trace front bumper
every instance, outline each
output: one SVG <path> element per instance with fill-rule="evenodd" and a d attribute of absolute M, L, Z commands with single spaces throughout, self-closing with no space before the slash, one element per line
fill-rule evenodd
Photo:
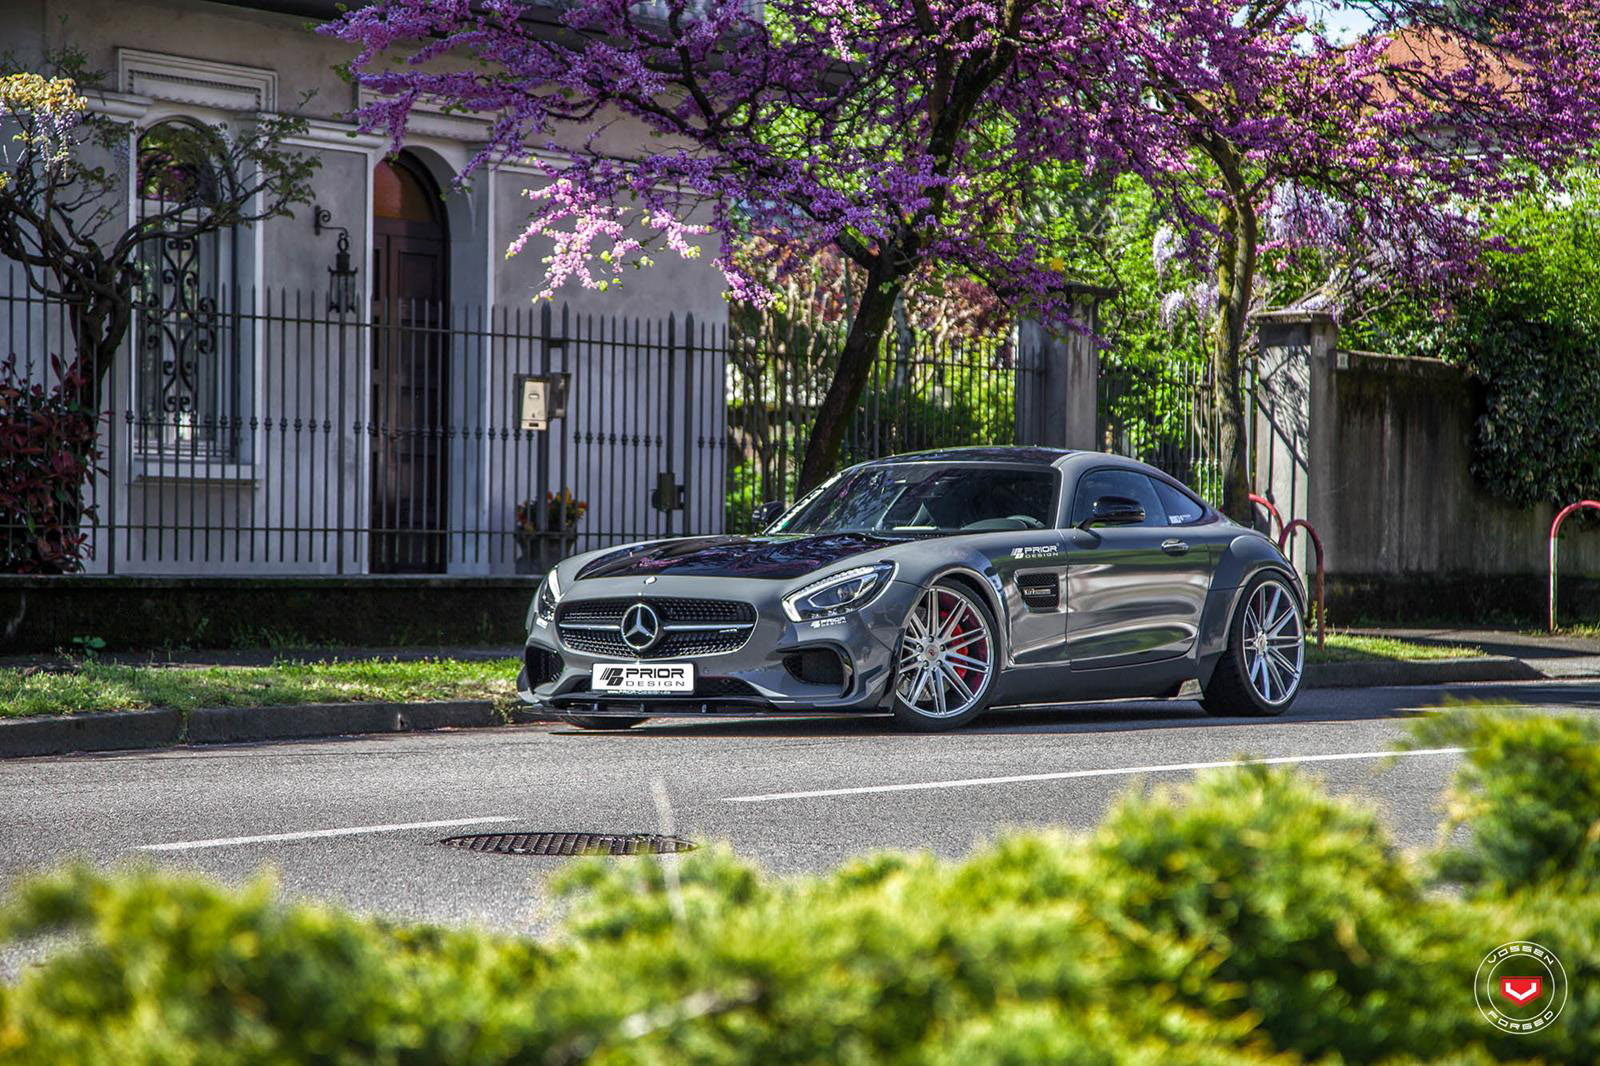
<path fill-rule="evenodd" d="M 735 650 L 678 659 L 604 655 L 579 650 L 559 636 L 556 625 L 535 620 L 525 646 L 523 667 L 518 679 L 519 698 L 532 708 L 553 714 L 648 716 L 769 713 L 806 714 L 883 710 L 886 704 L 901 627 L 920 590 L 915 585 L 895 580 L 867 607 L 835 618 L 794 623 L 782 611 L 781 594 L 792 584 L 770 580 L 662 576 L 646 585 L 640 578 L 597 579 L 580 583 L 561 599 L 562 611 L 585 600 L 698 598 L 745 602 L 755 607 L 755 621 L 744 644 Z M 595 664 L 642 663 L 657 665 L 671 662 L 692 662 L 695 668 L 695 692 L 672 696 L 596 693 L 588 689 Z M 818 650 L 838 656 L 842 678 L 822 683 L 802 678 L 809 672 L 797 656 Z"/>

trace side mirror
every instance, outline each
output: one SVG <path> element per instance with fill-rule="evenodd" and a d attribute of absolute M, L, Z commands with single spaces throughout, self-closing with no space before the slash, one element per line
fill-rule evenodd
<path fill-rule="evenodd" d="M 1127 497 L 1111 496 L 1095 498 L 1089 515 L 1079 524 L 1079 528 L 1087 529 L 1095 525 L 1137 525 L 1145 522 L 1146 514 L 1141 504 L 1136 500 Z"/>
<path fill-rule="evenodd" d="M 758 532 L 763 531 L 785 511 L 785 504 L 781 501 L 767 501 L 754 508 L 752 512 L 752 526 Z"/>

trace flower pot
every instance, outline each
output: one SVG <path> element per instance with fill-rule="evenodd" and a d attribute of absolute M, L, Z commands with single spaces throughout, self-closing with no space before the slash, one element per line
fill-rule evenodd
<path fill-rule="evenodd" d="M 518 532 L 515 537 L 516 549 L 516 574 L 545 574 L 562 559 L 575 553 L 578 534 L 574 528 L 533 532 Z"/>

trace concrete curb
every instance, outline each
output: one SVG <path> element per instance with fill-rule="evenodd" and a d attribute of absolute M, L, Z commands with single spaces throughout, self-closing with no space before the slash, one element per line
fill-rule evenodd
<path fill-rule="evenodd" d="M 1520 659 L 1500 656 L 1412 661 L 1392 661 L 1384 660 L 1312 664 L 1306 667 L 1303 688 L 1374 687 L 1531 680 L 1545 679 L 1550 675 Z"/>
<path fill-rule="evenodd" d="M 182 713 L 174 709 L 146 711 L 98 713 L 42 718 L 0 719 L 0 758 L 55 755 L 70 752 L 84 752 L 161 747 L 178 743 L 182 728 Z"/>
<path fill-rule="evenodd" d="M 147 749 L 177 745 L 238 742 L 498 726 L 505 723 L 489 701 L 452 701 L 429 703 L 373 703 L 309 704 L 257 707 L 200 708 L 189 713 L 186 729 L 183 714 L 173 709 L 103 713 L 0 721 L 0 759 L 82 752 Z"/>

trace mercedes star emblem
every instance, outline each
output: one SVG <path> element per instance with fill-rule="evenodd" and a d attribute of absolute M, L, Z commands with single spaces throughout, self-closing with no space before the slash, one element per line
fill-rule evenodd
<path fill-rule="evenodd" d="M 622 639 L 632 649 L 642 652 L 656 643 L 661 631 L 660 619 L 655 610 L 645 603 L 636 603 L 627 609 L 622 618 Z"/>

